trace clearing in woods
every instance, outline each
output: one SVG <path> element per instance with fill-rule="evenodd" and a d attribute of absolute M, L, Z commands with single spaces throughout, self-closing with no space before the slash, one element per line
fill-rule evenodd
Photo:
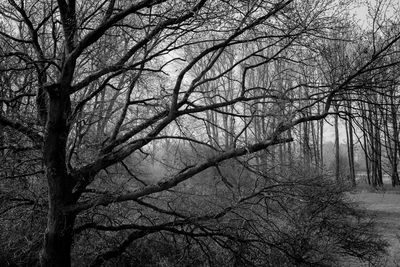
<path fill-rule="evenodd" d="M 377 229 L 389 243 L 388 255 L 384 261 L 380 266 L 384 266 L 388 267 L 395 266 L 400 266 L 400 189 L 391 187 L 392 186 L 386 183 L 382 189 L 376 190 L 370 188 L 364 184 L 359 184 L 355 192 L 351 193 L 351 198 L 360 204 L 360 207 L 365 209 L 370 216 L 377 222 Z"/>

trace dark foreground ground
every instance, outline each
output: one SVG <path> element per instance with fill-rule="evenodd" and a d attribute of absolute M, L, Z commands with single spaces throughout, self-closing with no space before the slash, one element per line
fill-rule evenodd
<path fill-rule="evenodd" d="M 391 185 L 387 184 L 382 188 L 377 190 L 369 188 L 366 184 L 359 184 L 354 192 L 350 194 L 351 198 L 360 204 L 360 207 L 366 210 L 369 215 L 374 218 L 377 223 L 378 230 L 388 242 L 390 246 L 388 249 L 388 255 L 377 266 L 387 267 L 400 266 L 400 188 L 393 189 Z M 347 263 L 343 266 L 369 266 L 357 263 Z"/>

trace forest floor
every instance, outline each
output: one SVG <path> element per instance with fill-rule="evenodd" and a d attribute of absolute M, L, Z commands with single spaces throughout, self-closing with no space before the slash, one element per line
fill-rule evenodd
<path fill-rule="evenodd" d="M 378 266 L 390 267 L 395 266 L 400 266 L 400 189 L 394 188 L 389 184 L 385 184 L 383 188 L 376 190 L 371 188 L 367 185 L 363 184 L 359 184 L 354 192 L 349 195 L 353 200 L 360 204 L 360 207 L 366 210 L 369 215 L 375 220 L 378 231 L 389 244 L 388 250 L 388 254 Z M 358 266 L 369 266 L 367 265 L 357 265 Z M 351 267 L 356 265 L 347 265 Z"/>

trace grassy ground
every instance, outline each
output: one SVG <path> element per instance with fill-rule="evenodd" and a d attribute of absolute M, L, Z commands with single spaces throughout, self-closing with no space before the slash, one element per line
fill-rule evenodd
<path fill-rule="evenodd" d="M 369 215 L 377 222 L 377 229 L 389 243 L 388 254 L 386 258 L 379 266 L 384 266 L 389 267 L 396 266 L 400 266 L 400 188 L 392 188 L 391 185 L 387 184 L 382 188 L 377 190 L 371 189 L 368 185 L 360 184 L 354 192 L 350 194 L 351 198 L 360 204 L 360 207 L 366 210 Z M 369 266 L 367 265 L 356 265 L 358 266 Z M 354 265 L 347 265 L 350 266 L 356 266 Z"/>

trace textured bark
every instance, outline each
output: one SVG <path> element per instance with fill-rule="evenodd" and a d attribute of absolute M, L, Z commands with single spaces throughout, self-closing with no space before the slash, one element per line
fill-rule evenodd
<path fill-rule="evenodd" d="M 74 183 L 68 173 L 66 165 L 66 145 L 69 131 L 68 122 L 67 122 L 70 111 L 70 101 L 68 96 L 63 96 L 58 93 L 54 93 L 50 98 L 50 102 L 49 113 L 47 121 L 44 148 L 44 161 L 49 195 L 48 199 L 49 207 L 47 222 L 47 227 L 45 233 L 43 250 L 41 254 L 41 266 L 71 266 L 71 258 L 72 233 L 75 215 L 65 213 L 64 207 L 74 203 L 72 195 L 72 190 Z"/>
<path fill-rule="evenodd" d="M 70 56 L 75 47 L 76 22 L 75 1 L 67 1 L 59 0 L 58 2 L 65 39 L 64 45 L 66 57 L 63 63 L 59 79 L 59 85 L 47 91 L 49 102 L 46 127 L 46 132 L 44 140 L 44 161 L 46 177 L 48 184 L 48 203 L 49 207 L 47 219 L 47 227 L 45 232 L 43 249 L 41 256 L 41 266 L 71 266 L 71 248 L 73 236 L 73 229 L 75 216 L 71 214 L 65 213 L 65 207 L 74 203 L 72 191 L 75 184 L 67 170 L 66 149 L 69 132 L 69 117 L 71 114 L 71 105 L 69 93 L 69 89 L 73 78 L 76 62 L 76 57 Z"/>

